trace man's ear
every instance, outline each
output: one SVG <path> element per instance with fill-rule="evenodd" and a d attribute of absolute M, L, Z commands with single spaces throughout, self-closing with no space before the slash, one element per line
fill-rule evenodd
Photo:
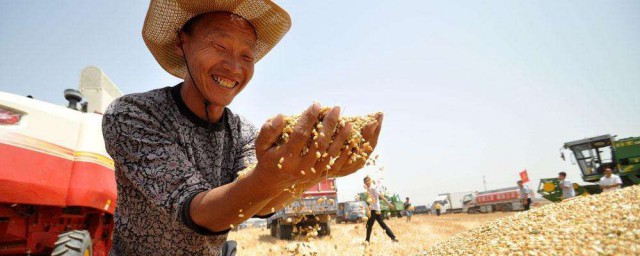
<path fill-rule="evenodd" d="M 177 55 L 183 57 L 184 57 L 183 47 L 184 45 L 184 41 L 186 37 L 182 31 L 178 31 L 177 34 L 176 40 L 174 43 L 173 52 Z"/>

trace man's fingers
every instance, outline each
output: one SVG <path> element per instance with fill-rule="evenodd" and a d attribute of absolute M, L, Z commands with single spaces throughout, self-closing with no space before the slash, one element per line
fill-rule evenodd
<path fill-rule="evenodd" d="M 345 148 L 341 148 L 340 158 L 336 159 L 334 164 L 332 168 L 332 173 L 329 174 L 335 177 L 340 177 L 345 176 L 351 174 L 350 170 L 345 167 L 349 166 L 348 161 L 350 160 L 349 153 L 352 151 L 353 147 L 349 145 Z"/>
<path fill-rule="evenodd" d="M 275 117 L 270 119 L 262 126 L 259 134 L 256 140 L 256 151 L 259 153 L 267 151 L 270 148 L 276 143 L 278 139 L 281 134 L 284 127 L 284 119 L 282 115 L 278 115 Z"/>
<path fill-rule="evenodd" d="M 321 168 L 321 170 L 329 170 L 329 174 L 334 173 L 339 170 L 340 166 L 336 166 L 335 164 L 338 160 L 347 158 L 347 156 L 341 155 L 341 150 L 343 146 L 344 142 L 348 137 L 351 130 L 351 124 L 349 123 L 342 127 L 341 127 L 326 151 L 326 155 L 321 158 L 316 162 L 315 166 Z"/>
<path fill-rule="evenodd" d="M 311 132 L 313 127 L 317 120 L 320 112 L 320 104 L 315 103 L 308 108 L 305 112 L 303 112 L 294 128 L 289 140 L 287 144 L 287 151 L 291 153 L 298 157 L 302 149 L 306 144 L 308 140 L 311 136 Z"/>
<path fill-rule="evenodd" d="M 371 137 L 367 138 L 370 143 L 370 145 L 374 148 L 376 147 L 381 129 L 382 127 L 383 115 L 382 113 L 378 113 L 376 118 L 377 120 L 377 125 L 375 130 Z"/>

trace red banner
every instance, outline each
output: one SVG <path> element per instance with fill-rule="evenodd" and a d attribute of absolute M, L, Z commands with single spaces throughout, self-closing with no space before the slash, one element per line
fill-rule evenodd
<path fill-rule="evenodd" d="M 523 184 L 529 182 L 528 173 L 527 175 L 527 171 L 526 169 L 524 170 L 519 173 L 520 177 L 521 180 Z"/>

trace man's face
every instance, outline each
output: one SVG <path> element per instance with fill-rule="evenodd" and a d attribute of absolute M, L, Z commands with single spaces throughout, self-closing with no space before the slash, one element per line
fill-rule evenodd
<path fill-rule="evenodd" d="M 371 183 L 371 179 L 366 179 L 365 178 L 364 183 L 367 188 L 370 187 Z"/>
<path fill-rule="evenodd" d="M 256 36 L 250 23 L 242 18 L 228 13 L 207 13 L 195 23 L 191 33 L 182 33 L 183 47 L 192 77 L 197 86 L 203 95 L 212 105 L 223 106 L 229 105 L 237 94 L 241 92 L 251 79 L 254 71 L 254 53 L 256 42 Z M 191 79 L 188 74 L 185 80 Z"/>
<path fill-rule="evenodd" d="M 523 186 L 522 182 L 517 182 L 518 187 L 522 188 Z"/>
<path fill-rule="evenodd" d="M 560 179 L 561 181 L 565 179 L 565 176 L 561 175 L 559 175 L 558 177 L 559 181 Z"/>
<path fill-rule="evenodd" d="M 607 177 L 611 177 L 612 173 L 612 172 L 611 168 L 606 168 L 604 171 L 605 176 Z"/>

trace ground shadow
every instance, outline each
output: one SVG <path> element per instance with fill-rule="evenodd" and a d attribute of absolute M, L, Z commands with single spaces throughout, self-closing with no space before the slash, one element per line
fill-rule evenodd
<path fill-rule="evenodd" d="M 274 244 L 279 240 L 274 237 L 273 237 L 269 234 L 263 234 L 259 235 L 258 240 L 261 242 L 275 243 Z"/>

